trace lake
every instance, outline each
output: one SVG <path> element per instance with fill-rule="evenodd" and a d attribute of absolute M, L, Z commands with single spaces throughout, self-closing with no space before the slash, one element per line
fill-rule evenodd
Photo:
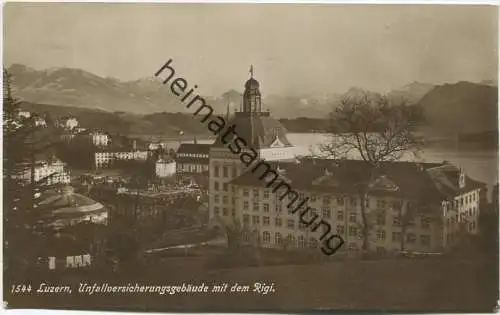
<path fill-rule="evenodd" d="M 402 160 L 410 161 L 429 162 L 442 162 L 446 160 L 459 167 L 463 168 L 470 178 L 492 185 L 498 182 L 498 152 L 493 150 L 478 150 L 457 148 L 453 144 L 453 140 L 444 140 L 440 142 L 434 142 L 428 145 L 420 152 L 417 157 L 410 155 L 403 157 Z M 289 140 L 296 148 L 298 155 L 308 155 L 312 151 L 316 153 L 320 153 L 319 146 L 330 138 L 325 134 L 314 133 L 290 133 L 287 135 Z M 168 146 L 167 147 L 176 149 L 179 145 L 179 141 L 168 141 L 164 143 Z M 197 139 L 198 143 L 212 143 L 214 139 Z M 192 140 L 183 141 L 181 142 L 192 143 Z M 352 158 L 358 158 L 353 153 Z"/>

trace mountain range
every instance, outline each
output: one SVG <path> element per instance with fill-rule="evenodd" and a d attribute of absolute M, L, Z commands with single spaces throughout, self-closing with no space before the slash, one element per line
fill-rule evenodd
<path fill-rule="evenodd" d="M 200 128 L 191 125 L 191 120 L 184 120 L 183 114 L 191 113 L 169 89 L 153 78 L 141 79 L 133 81 L 122 81 L 112 78 L 104 78 L 80 69 L 58 68 L 43 70 L 36 70 L 21 64 L 14 64 L 7 69 L 12 74 L 12 85 L 15 96 L 27 102 L 29 110 L 62 113 L 71 113 L 79 111 L 84 113 L 89 127 L 114 128 L 120 132 L 149 133 L 157 129 L 158 133 L 175 134 L 180 130 L 193 129 L 192 133 L 203 132 Z M 391 99 L 422 108 L 427 125 L 435 132 L 448 132 L 464 134 L 478 134 L 498 129 L 497 114 L 497 82 L 489 80 L 478 83 L 460 82 L 452 84 L 436 85 L 418 82 L 411 83 L 386 93 Z M 341 98 L 367 93 L 377 98 L 378 93 L 367 91 L 357 87 L 353 87 L 344 93 L 317 95 L 307 94 L 296 96 L 270 95 L 263 99 L 263 110 L 271 110 L 273 116 L 287 121 L 293 127 L 295 118 L 305 117 L 318 120 L 325 119 Z M 242 93 L 232 89 L 219 96 L 203 96 L 219 115 L 226 115 L 229 108 L 230 114 L 241 107 Z M 42 108 L 40 104 L 48 104 L 57 106 L 46 105 Z M 186 125 L 192 126 L 186 129 Z"/>
<path fill-rule="evenodd" d="M 13 89 L 18 97 L 28 102 L 94 109 L 112 112 L 120 111 L 141 114 L 149 114 L 159 112 L 189 112 L 175 96 L 157 80 L 150 78 L 128 81 L 122 81 L 112 78 L 104 78 L 80 69 L 64 68 L 55 68 L 44 70 L 38 70 L 19 64 L 14 64 L 7 69 L 12 74 Z M 344 94 L 313 95 L 309 94 L 298 96 L 270 95 L 262 100 L 264 110 L 271 110 L 274 117 L 281 118 L 310 117 L 317 118 L 325 117 L 331 110 L 333 105 L 342 97 L 351 93 L 357 93 L 362 89 L 352 88 Z M 203 96 L 216 112 L 225 114 L 229 105 L 231 113 L 241 106 L 242 93 L 233 89 L 218 96 Z M 390 93 L 395 97 L 405 99 L 410 103 L 415 103 L 433 87 L 429 84 L 414 82 Z"/>

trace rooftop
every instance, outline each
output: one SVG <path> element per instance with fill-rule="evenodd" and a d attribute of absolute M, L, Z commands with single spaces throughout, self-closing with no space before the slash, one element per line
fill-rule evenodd
<path fill-rule="evenodd" d="M 361 160 L 340 160 L 304 158 L 295 162 L 267 162 L 292 188 L 301 191 L 315 191 L 319 193 L 331 193 L 350 194 L 359 192 L 360 187 L 366 186 L 369 166 Z M 390 162 L 386 162 L 373 171 L 369 181 L 370 194 L 397 194 L 405 198 L 419 200 L 426 200 L 439 202 L 448 196 L 447 192 L 437 187 L 435 174 L 445 165 L 438 163 Z M 259 179 L 265 168 L 261 167 L 254 173 L 249 171 L 230 182 L 235 185 L 264 187 L 267 182 Z M 468 186 L 463 190 L 478 187 L 479 183 L 467 177 Z M 453 175 L 449 167 L 451 177 L 450 182 L 456 177 L 456 187 L 458 187 L 458 175 Z M 454 193 L 460 193 L 455 188 Z M 455 173 L 460 171 L 456 167 Z"/>

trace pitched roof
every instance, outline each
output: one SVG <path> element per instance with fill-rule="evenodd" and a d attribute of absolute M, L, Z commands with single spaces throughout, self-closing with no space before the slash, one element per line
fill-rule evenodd
<path fill-rule="evenodd" d="M 235 133 L 247 143 L 249 147 L 253 147 L 254 149 L 270 147 L 277 139 L 285 146 L 291 146 L 291 145 L 286 136 L 287 132 L 286 128 L 277 120 L 271 117 L 269 112 L 250 113 L 242 112 L 237 112 L 233 118 L 225 125 L 229 126 L 235 124 Z M 214 143 L 214 146 L 221 147 L 226 146 L 221 139 L 224 133 L 221 133 Z"/>
<path fill-rule="evenodd" d="M 198 154 L 209 154 L 209 150 L 211 146 L 211 144 L 193 143 L 181 143 L 177 151 L 178 155 L 179 153 Z"/>
<path fill-rule="evenodd" d="M 486 184 L 476 181 L 469 177 L 465 175 L 465 187 L 459 187 L 459 181 L 461 170 L 455 166 L 447 163 L 445 163 L 442 165 L 428 170 L 429 175 L 433 180 L 433 182 L 436 187 L 444 196 L 449 197 L 453 197 L 460 194 L 476 189 L 485 187 Z"/>
<path fill-rule="evenodd" d="M 343 160 L 309 159 L 305 158 L 298 163 L 267 162 L 269 165 L 287 181 L 291 187 L 297 190 L 314 191 L 321 193 L 335 193 L 348 194 L 357 193 L 368 181 L 367 175 L 370 166 L 359 160 Z M 426 170 L 441 165 L 434 163 L 426 163 L 418 164 L 410 162 L 386 162 L 373 171 L 370 182 L 370 193 L 375 194 L 381 194 L 394 193 L 412 199 L 423 199 L 436 201 L 441 200 L 442 195 L 436 188 Z M 236 185 L 265 187 L 266 181 L 258 179 L 264 169 L 264 167 L 254 173 L 248 171 L 232 181 Z"/>

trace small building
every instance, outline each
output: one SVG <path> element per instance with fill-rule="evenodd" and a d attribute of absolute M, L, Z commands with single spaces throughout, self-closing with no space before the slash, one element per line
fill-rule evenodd
<path fill-rule="evenodd" d="M 28 111 L 19 111 L 18 114 L 19 117 L 25 118 L 29 118 L 31 117 L 31 113 Z"/>
<path fill-rule="evenodd" d="M 67 130 L 72 130 L 77 127 L 78 127 L 79 123 L 77 119 L 75 117 L 69 116 L 71 117 L 66 117 L 62 118 L 60 122 L 60 126 Z"/>
<path fill-rule="evenodd" d="M 108 149 L 109 150 L 104 150 L 96 152 L 94 154 L 95 168 L 111 167 L 116 160 L 139 160 L 144 161 L 148 159 L 149 153 L 148 151 L 138 151 L 140 150 L 132 151 L 123 151 L 118 149 L 114 150 Z"/>
<path fill-rule="evenodd" d="M 35 182 L 45 181 L 41 184 L 49 185 L 60 184 L 66 184 L 70 183 L 70 174 L 66 167 L 66 164 L 59 160 L 55 159 L 51 161 L 40 161 L 36 162 L 33 168 L 34 172 L 34 178 Z M 32 169 L 31 165 L 26 165 L 26 169 L 21 177 L 24 181 L 29 182 L 31 181 L 31 175 Z"/>
<path fill-rule="evenodd" d="M 209 152 L 211 144 L 186 143 L 182 143 L 179 147 L 176 154 L 176 173 L 179 175 L 188 175 L 199 174 L 203 173 L 208 172 L 209 168 Z"/>
<path fill-rule="evenodd" d="M 161 178 L 174 176 L 176 172 L 176 163 L 174 160 L 170 159 L 161 159 L 161 158 L 156 162 L 155 167 L 155 173 L 156 177 Z"/>

